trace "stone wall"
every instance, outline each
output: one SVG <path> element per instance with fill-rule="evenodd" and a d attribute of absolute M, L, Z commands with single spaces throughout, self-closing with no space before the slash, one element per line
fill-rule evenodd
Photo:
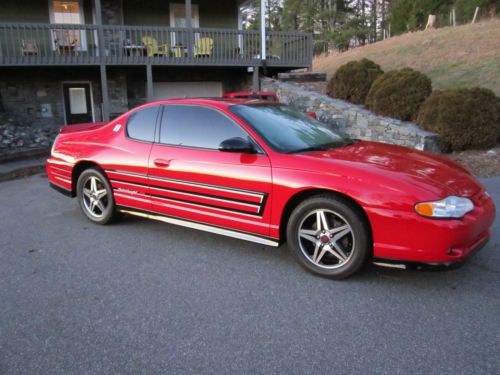
<path fill-rule="evenodd" d="M 280 82 L 299 83 L 303 88 L 323 94 L 326 94 L 327 80 L 327 75 L 324 73 L 300 72 L 287 72 L 285 73 L 278 73 L 277 78 Z"/>
<path fill-rule="evenodd" d="M 111 119 L 115 118 L 128 111 L 127 83 L 127 79 L 125 71 L 118 69 L 114 70 L 110 69 L 107 77 L 108 79 L 108 92 L 110 104 L 110 117 Z"/>
<path fill-rule="evenodd" d="M 74 69 L 63 67 L 51 68 L 19 68 L 5 69 L 0 72 L 0 99 L 2 103 L 3 110 L 7 115 L 20 123 L 36 127 L 52 126 L 58 129 L 64 122 L 63 82 L 91 82 L 94 111 L 96 121 L 101 120 L 101 97 L 99 73 L 97 69 L 91 68 Z"/>
<path fill-rule="evenodd" d="M 422 150 L 438 152 L 438 135 L 423 130 L 414 124 L 376 115 L 360 106 L 332 98 L 307 89 L 303 83 L 284 82 L 267 78 L 263 78 L 261 82 L 261 89 L 265 91 L 275 91 L 282 102 L 304 111 L 315 111 L 319 120 L 332 126 L 349 137 L 400 145 L 415 148 Z"/>

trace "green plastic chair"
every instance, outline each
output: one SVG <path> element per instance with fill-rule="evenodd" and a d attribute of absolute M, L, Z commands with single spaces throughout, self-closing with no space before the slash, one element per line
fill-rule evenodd
<path fill-rule="evenodd" d="M 197 57 L 207 57 L 211 56 L 213 49 L 214 42 L 212 38 L 207 37 L 203 37 L 196 41 L 195 46 L 194 56 Z"/>
<path fill-rule="evenodd" d="M 159 45 L 157 41 L 154 37 L 150 36 L 144 36 L 141 40 L 146 49 L 148 58 L 149 57 L 158 56 L 168 56 L 169 52 L 169 46 L 170 45 L 166 44 Z"/>

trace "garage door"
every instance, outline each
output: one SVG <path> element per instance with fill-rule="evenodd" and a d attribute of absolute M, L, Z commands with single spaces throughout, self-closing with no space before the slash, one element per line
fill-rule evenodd
<path fill-rule="evenodd" d="M 157 100 L 171 98 L 198 97 L 218 97 L 222 96 L 222 82 L 153 82 L 154 95 L 154 99 Z"/>

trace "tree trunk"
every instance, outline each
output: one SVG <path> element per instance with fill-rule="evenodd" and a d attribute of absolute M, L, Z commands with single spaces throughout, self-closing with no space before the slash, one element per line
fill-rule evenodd
<path fill-rule="evenodd" d="M 426 24 L 425 30 L 429 29 L 433 29 L 436 28 L 436 15 L 434 15 L 430 14 L 428 17 L 427 26 Z"/>

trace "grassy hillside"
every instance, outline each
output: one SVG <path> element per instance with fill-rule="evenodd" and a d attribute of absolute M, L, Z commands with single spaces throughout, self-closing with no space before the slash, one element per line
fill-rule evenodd
<path fill-rule="evenodd" d="M 380 64 L 385 71 L 408 66 L 425 73 L 432 79 L 434 89 L 480 86 L 492 89 L 500 97 L 500 19 L 476 24 L 410 33 L 342 53 L 335 53 L 327 56 L 323 55 L 313 60 L 313 71 L 328 73 L 329 78 L 339 66 L 349 61 L 364 58 L 368 58 Z"/>

